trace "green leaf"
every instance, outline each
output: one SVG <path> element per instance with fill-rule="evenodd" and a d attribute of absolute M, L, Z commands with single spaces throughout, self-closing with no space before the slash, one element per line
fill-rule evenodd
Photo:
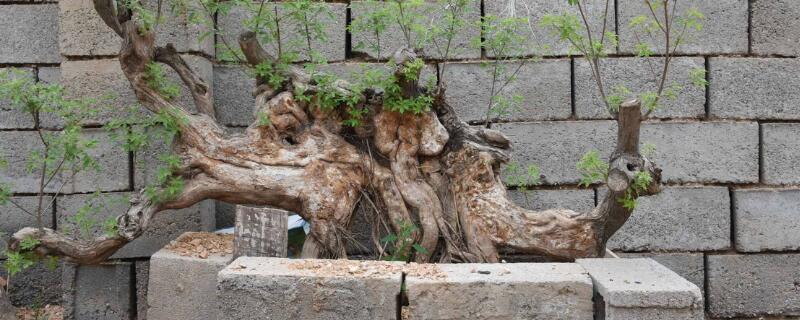
<path fill-rule="evenodd" d="M 20 243 L 20 248 L 25 251 L 28 251 L 33 249 L 40 244 L 39 240 L 34 238 L 31 236 L 27 236 L 21 240 Z"/>
<path fill-rule="evenodd" d="M 601 160 L 598 151 L 592 150 L 583 156 L 576 166 L 582 176 L 580 185 L 584 186 L 588 186 L 594 183 L 605 181 L 607 177 L 609 166 L 605 161 Z"/>
<path fill-rule="evenodd" d="M 428 250 L 420 245 L 421 244 L 413 244 L 412 247 L 419 253 L 423 254 L 427 254 L 428 252 Z"/>

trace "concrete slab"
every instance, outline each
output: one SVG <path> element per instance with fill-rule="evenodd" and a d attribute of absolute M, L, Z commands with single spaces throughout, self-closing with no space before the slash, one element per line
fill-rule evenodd
<path fill-rule="evenodd" d="M 217 299 L 219 312 L 217 319 L 301 319 L 352 320 L 395 319 L 397 311 L 397 296 L 400 292 L 403 264 L 394 262 L 339 260 L 294 260 L 281 258 L 249 257 L 240 257 L 219 273 Z"/>
<path fill-rule="evenodd" d="M 576 262 L 584 267 L 592 278 L 596 294 L 595 301 L 602 301 L 598 309 L 602 309 L 607 320 L 636 319 L 703 319 L 703 300 L 701 292 L 697 286 L 665 267 L 650 259 L 580 259 Z"/>
<path fill-rule="evenodd" d="M 406 276 L 406 288 L 409 305 L 404 313 L 410 319 L 593 319 L 592 286 L 591 280 L 583 267 L 573 263 L 520 263 L 518 264 L 448 264 L 434 265 L 440 269 L 443 276 L 416 275 L 411 272 Z"/>
<path fill-rule="evenodd" d="M 211 254 L 205 259 L 188 256 L 182 256 L 168 249 L 162 249 L 152 256 L 150 261 L 147 300 L 148 305 L 147 318 L 151 320 L 194 319 L 215 319 L 217 306 L 216 301 L 217 273 L 225 267 L 231 259 L 232 255 Z M 193 233 L 185 233 L 182 237 L 187 235 Z"/>

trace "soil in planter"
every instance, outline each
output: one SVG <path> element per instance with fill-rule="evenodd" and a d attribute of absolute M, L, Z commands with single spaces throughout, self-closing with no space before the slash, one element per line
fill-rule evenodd
<path fill-rule="evenodd" d="M 234 235 L 230 234 L 221 234 L 196 232 L 187 233 L 168 244 L 165 248 L 182 256 L 188 256 L 203 259 L 207 259 L 209 255 L 213 254 L 218 255 L 227 255 L 233 253 L 233 241 Z"/>

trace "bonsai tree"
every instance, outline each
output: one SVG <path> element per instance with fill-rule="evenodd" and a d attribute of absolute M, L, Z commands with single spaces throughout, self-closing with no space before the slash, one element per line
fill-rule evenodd
<path fill-rule="evenodd" d="M 567 0 L 577 14 L 552 15 L 537 23 L 517 16 L 487 16 L 478 21 L 484 34 L 472 43 L 497 57 L 486 66 L 492 70 L 491 99 L 486 102 L 486 116 L 481 126 L 468 125 L 458 117 L 459 106 L 450 105 L 445 98 L 447 82 L 443 71 L 454 51 L 453 40 L 471 9 L 466 0 L 442 0 L 434 5 L 418 0 L 366 1 L 377 9 L 352 22 L 351 30 L 374 34 L 373 42 L 364 44 L 381 50 L 381 37 L 389 26 L 400 29 L 406 44 L 392 53 L 385 72 L 366 69 L 349 82 L 319 70 L 324 60 L 311 43 L 324 40 L 324 30 L 316 16 L 326 14 L 323 4 L 307 0 L 283 2 L 281 10 L 264 1 L 171 0 L 152 9 L 138 0 L 94 0 L 95 11 L 120 39 L 119 63 L 140 103 L 174 139 L 167 169 L 159 175 L 159 184 L 130 199 L 130 209 L 118 215 L 105 234 L 84 240 L 40 226 L 21 229 L 13 235 L 10 250 L 40 257 L 62 257 L 81 264 L 99 263 L 144 233 L 155 216 L 164 210 L 186 208 L 208 198 L 236 204 L 272 206 L 298 213 L 312 225 L 302 251 L 302 257 L 346 257 L 343 235 L 359 202 L 370 208 L 392 228 L 394 255 L 422 262 L 498 262 L 501 248 L 563 260 L 604 255 L 607 241 L 630 218 L 638 198 L 659 193 L 661 170 L 640 151 L 640 126 L 663 101 L 677 94 L 668 79 L 670 58 L 684 39 L 685 30 L 698 29 L 701 16 L 692 10 L 687 17 L 676 17 L 673 0 L 644 1 L 653 14 L 635 19 L 642 35 L 665 40 L 663 68 L 655 73 L 659 90 L 637 94 L 618 86 L 613 93 L 603 83 L 601 61 L 616 45 L 616 37 L 604 24 L 597 30 L 589 21 L 583 0 Z M 594 79 L 618 128 L 617 143 L 608 161 L 602 161 L 596 152 L 590 153 L 578 164 L 585 184 L 604 184 L 608 190 L 594 209 L 582 213 L 562 207 L 538 211 L 524 209 L 508 199 L 502 171 L 508 163 L 507 178 L 533 185 L 539 177 L 536 168 L 510 162 L 511 141 L 490 126 L 495 117 L 513 111 L 520 100 L 500 95 L 525 63 L 536 63 L 536 57 L 512 58 L 526 52 L 527 31 L 546 27 L 590 62 Z M 255 79 L 253 112 L 256 119 L 243 133 L 227 133 L 217 122 L 209 83 L 190 68 L 172 44 L 156 45 L 157 30 L 167 8 L 189 17 L 190 23 L 207 24 L 212 31 L 203 37 L 223 35 L 214 23 L 214 16 L 227 14 L 235 6 L 251 12 L 235 44 L 219 36 L 218 61 L 239 61 L 251 67 Z M 165 81 L 158 62 L 174 70 L 193 98 L 194 107 L 175 103 L 175 87 Z M 427 56 L 441 63 L 438 82 L 423 82 L 422 48 Z M 301 27 L 293 48 L 282 45 L 287 35 L 280 32 L 280 21 L 292 20 Z M 654 54 L 646 39 L 637 48 L 643 58 Z M 441 18 L 430 23 L 419 11 L 434 10 Z M 694 78 L 702 83 L 704 71 L 697 71 Z M 604 12 L 592 13 L 606 20 L 608 3 Z M 519 62 L 513 68 L 499 62 Z"/>

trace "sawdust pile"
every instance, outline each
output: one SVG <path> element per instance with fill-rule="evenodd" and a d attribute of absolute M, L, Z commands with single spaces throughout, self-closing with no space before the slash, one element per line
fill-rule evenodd
<path fill-rule="evenodd" d="M 63 309 L 61 306 L 51 305 L 46 305 L 45 307 L 37 309 L 26 308 L 22 308 L 18 310 L 17 314 L 17 318 L 21 320 L 38 320 L 42 319 L 53 320 L 63 320 Z"/>
<path fill-rule="evenodd" d="M 198 232 L 194 232 L 185 234 L 177 239 L 168 244 L 165 248 L 170 250 L 182 256 L 189 256 L 203 259 L 207 259 L 209 255 L 224 255 L 233 253 L 233 240 L 234 236 L 231 234 L 221 234 Z"/>
<path fill-rule="evenodd" d="M 413 263 L 409 264 L 391 263 L 380 261 L 333 260 L 299 260 L 289 264 L 287 268 L 295 270 L 305 270 L 317 275 L 323 276 L 344 277 L 350 276 L 355 277 L 389 276 L 404 273 L 411 276 L 437 279 L 446 278 L 446 274 L 442 272 L 436 264 L 419 264 Z"/>

